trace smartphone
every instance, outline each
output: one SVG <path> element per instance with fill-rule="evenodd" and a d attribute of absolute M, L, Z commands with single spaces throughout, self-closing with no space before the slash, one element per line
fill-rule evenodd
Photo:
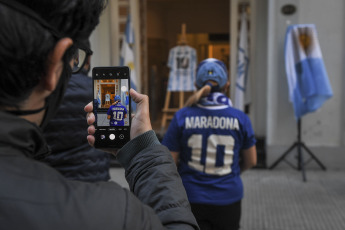
<path fill-rule="evenodd" d="M 130 69 L 126 66 L 122 66 L 118 67 L 94 67 L 92 71 L 93 87 L 93 111 L 96 119 L 94 124 L 95 128 L 95 148 L 113 148 L 118 149 L 125 145 L 130 139 L 131 117 L 131 102 L 129 93 L 130 85 Z"/>

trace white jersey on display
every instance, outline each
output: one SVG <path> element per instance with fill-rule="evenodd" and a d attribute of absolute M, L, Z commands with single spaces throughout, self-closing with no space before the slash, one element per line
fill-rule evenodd
<path fill-rule="evenodd" d="M 194 85 L 196 72 L 197 58 L 196 54 L 196 50 L 189 46 L 185 45 L 183 46 L 177 46 L 172 48 L 169 53 L 168 66 L 170 68 L 169 79 L 167 90 L 170 91 L 192 91 L 196 90 Z"/>

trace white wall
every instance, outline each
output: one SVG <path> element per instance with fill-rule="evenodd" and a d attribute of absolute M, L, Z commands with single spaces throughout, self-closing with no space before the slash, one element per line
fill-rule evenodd
<path fill-rule="evenodd" d="M 251 66 L 252 70 L 251 74 L 252 78 L 252 85 L 253 93 L 252 91 L 253 109 L 253 117 L 251 118 L 254 126 L 256 135 L 259 137 L 266 137 L 267 129 L 267 119 L 266 121 L 267 113 L 267 58 L 268 58 L 267 54 L 268 36 L 267 32 L 268 24 L 268 17 L 267 12 L 268 14 L 267 4 L 268 0 L 261 0 L 260 4 L 256 3 L 256 11 L 254 20 L 256 21 L 255 38 L 255 46 L 253 51 L 254 53 L 252 57 Z"/>
<path fill-rule="evenodd" d="M 317 158 L 325 165 L 327 169 L 342 169 L 345 161 L 344 147 L 345 145 L 345 118 L 344 114 L 345 108 L 345 92 L 341 89 L 345 88 L 345 82 L 344 78 L 345 68 L 343 67 L 345 46 L 344 45 L 345 26 L 343 25 L 345 4 L 344 0 L 268 0 L 267 41 L 267 92 L 266 96 L 267 102 L 266 118 L 267 156 L 267 163 L 269 167 L 276 160 L 297 140 L 297 127 L 292 105 L 288 99 L 288 87 L 285 73 L 284 60 L 284 50 L 283 48 L 287 23 L 296 24 L 315 24 L 318 34 L 321 49 L 331 85 L 333 90 L 334 96 L 324 104 L 320 110 L 316 112 L 308 114 L 302 117 L 302 140 Z M 293 4 L 297 5 L 297 14 L 288 17 L 281 14 L 281 6 L 285 4 Z M 320 168 L 315 161 L 311 161 L 307 168 L 315 167 L 319 170 Z M 303 149 L 304 159 L 310 159 L 310 155 Z M 289 158 L 294 158 L 296 151 L 296 147 Z M 287 167 L 287 164 L 281 164 Z M 293 164 L 293 161 L 288 161 Z"/>
<path fill-rule="evenodd" d="M 111 64 L 111 51 L 110 46 L 111 48 L 110 34 L 111 32 L 109 28 L 110 24 L 109 22 L 110 20 L 110 9 L 109 4 L 108 6 L 104 11 L 100 18 L 100 22 L 99 24 L 93 32 L 90 38 L 91 48 L 94 52 L 91 58 L 91 68 L 95 67 L 96 66 L 110 66 Z"/>
<path fill-rule="evenodd" d="M 325 64 L 333 90 L 334 94 L 333 98 L 327 101 L 319 111 L 305 115 L 302 119 L 302 140 L 309 146 L 339 146 L 344 145 L 343 130 L 344 118 L 343 109 L 344 102 L 342 90 L 344 83 L 343 77 L 344 69 L 342 64 L 344 52 L 344 28 L 343 24 L 344 18 L 344 0 L 269 0 L 268 35 L 268 60 L 267 67 L 268 73 L 267 92 L 267 141 L 268 145 L 289 145 L 295 141 L 297 133 L 292 104 L 288 100 L 288 89 L 284 66 L 284 52 L 283 48 L 287 23 L 309 24 L 310 23 L 315 24 L 318 32 L 320 45 L 322 51 Z M 281 14 L 281 6 L 288 3 L 294 3 L 297 7 L 297 13 L 292 16 L 285 16 Z"/>
<path fill-rule="evenodd" d="M 329 0 L 325 1 L 321 0 L 303 0 L 300 4 L 301 11 L 300 18 L 301 23 L 315 23 L 318 31 L 320 44 L 328 74 L 333 90 L 334 95 L 332 99 L 325 103 L 319 114 L 315 114 L 310 115 L 310 119 L 305 119 L 306 128 L 305 131 L 306 141 L 312 141 L 312 144 L 317 145 L 324 145 L 337 146 L 345 143 L 342 137 L 344 128 L 343 124 L 344 120 L 344 100 L 343 87 L 345 82 L 344 79 L 344 69 L 343 65 L 344 59 L 344 16 L 345 2 L 342 0 Z"/>

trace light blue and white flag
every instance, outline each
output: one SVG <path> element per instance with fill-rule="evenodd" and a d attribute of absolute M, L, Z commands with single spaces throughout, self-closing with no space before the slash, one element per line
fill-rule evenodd
<path fill-rule="evenodd" d="M 301 25 L 291 25 L 287 28 L 285 42 L 285 65 L 287 78 L 289 89 L 289 99 L 293 104 L 295 116 L 297 120 L 302 116 L 318 109 L 322 106 L 324 102 L 333 96 L 332 90 L 324 64 L 318 39 L 315 25 L 311 24 L 303 24 Z"/>
<path fill-rule="evenodd" d="M 120 65 L 124 66 L 128 66 L 130 68 L 131 88 L 137 90 L 138 82 L 138 80 L 135 69 L 135 58 L 133 49 L 134 47 L 134 41 L 135 37 L 134 34 L 134 30 L 132 26 L 131 19 L 130 15 L 128 15 L 126 24 L 125 33 L 123 38 L 121 52 L 120 61 Z M 131 101 L 132 111 L 136 111 L 136 104 L 133 100 Z"/>
<path fill-rule="evenodd" d="M 100 91 L 98 88 L 97 99 L 98 103 L 98 107 L 102 106 L 101 105 L 101 96 Z"/>
<path fill-rule="evenodd" d="M 248 77 L 249 59 L 248 48 L 248 37 L 246 13 L 243 10 L 241 17 L 240 31 L 239 40 L 239 44 L 237 58 L 237 66 L 236 83 L 235 94 L 234 107 L 242 111 L 244 111 L 244 109 L 246 101 L 247 85 Z"/>

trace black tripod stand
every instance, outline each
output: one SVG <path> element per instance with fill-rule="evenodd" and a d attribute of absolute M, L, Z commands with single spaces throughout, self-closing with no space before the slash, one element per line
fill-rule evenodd
<path fill-rule="evenodd" d="M 274 162 L 269 168 L 269 169 L 273 169 L 276 165 L 283 160 L 284 160 L 292 167 L 298 170 L 302 170 L 303 181 L 306 181 L 305 169 L 305 165 L 311 160 L 315 160 L 320 167 L 324 170 L 326 170 L 326 168 L 320 161 L 311 151 L 301 140 L 301 121 L 302 120 L 298 119 L 297 124 L 297 132 L 298 130 L 297 136 L 297 140 L 287 151 L 283 153 L 283 155 Z M 297 148 L 297 154 L 298 166 L 297 168 L 289 162 L 285 160 L 285 158 L 296 146 Z M 304 161 L 302 152 L 302 148 L 309 154 L 311 158 L 306 162 Z"/>

